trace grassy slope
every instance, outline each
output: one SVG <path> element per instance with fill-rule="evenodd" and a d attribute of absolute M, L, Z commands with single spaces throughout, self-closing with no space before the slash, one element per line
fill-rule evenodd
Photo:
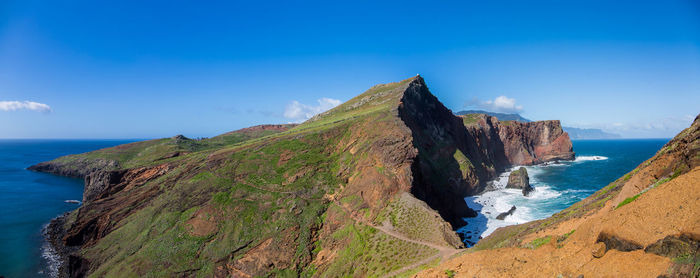
<path fill-rule="evenodd" d="M 270 271 L 282 276 L 289 274 L 306 276 L 313 274 L 330 277 L 349 274 L 375 276 L 389 272 L 433 254 L 435 250 L 395 239 L 347 217 L 327 196 L 339 195 L 358 165 L 372 163 L 371 147 L 378 135 L 397 124 L 396 111 L 400 96 L 409 80 L 376 86 L 347 102 L 290 130 L 279 132 L 233 133 L 202 140 L 191 140 L 174 137 L 135 143 L 57 159 L 62 165 L 77 161 L 115 160 L 121 168 L 145 167 L 168 163 L 177 165 L 176 169 L 144 185 L 145 188 L 158 188 L 162 193 L 116 224 L 116 228 L 93 245 L 82 248 L 80 253 L 91 262 L 93 277 L 120 277 L 188 275 L 208 278 L 219 269 L 244 260 L 257 245 L 267 240 L 293 251 L 288 254 L 273 254 L 286 258 L 275 262 L 274 267 L 287 268 Z M 400 198 L 388 198 L 379 211 L 358 207 L 371 221 L 379 214 L 392 214 L 390 203 L 400 202 Z M 333 254 L 331 261 L 314 260 L 324 248 Z M 380 173 L 394 180 L 396 174 L 389 169 Z M 113 198 L 128 198 L 129 192 L 117 192 Z M 356 152 L 352 155 L 340 146 L 350 146 Z M 68 219 L 67 228 L 76 217 L 75 211 Z M 330 236 L 318 230 L 324 225 Z M 418 237 L 414 229 L 404 232 Z M 397 227 L 410 227 L 403 223 L 395 223 Z M 344 198 L 343 203 L 352 202 L 351 198 Z M 294 229 L 293 236 L 287 229 Z M 291 238 L 293 243 L 284 245 Z"/>
<path fill-rule="evenodd" d="M 198 140 L 189 139 L 182 137 L 175 137 L 150 140 L 131 143 L 81 154 L 64 156 L 53 161 L 66 165 L 70 168 L 71 163 L 81 160 L 95 161 L 96 160 L 107 160 L 116 161 L 121 169 L 125 169 L 137 167 L 150 166 L 180 159 L 182 158 L 164 158 L 175 153 L 187 153 L 207 151 L 224 147 L 228 147 L 255 139 L 268 138 L 280 131 L 263 130 L 262 131 L 246 132 L 233 132 L 206 139 Z"/>

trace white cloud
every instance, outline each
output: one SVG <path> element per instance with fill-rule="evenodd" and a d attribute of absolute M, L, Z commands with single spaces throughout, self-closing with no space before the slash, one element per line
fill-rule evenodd
<path fill-rule="evenodd" d="M 513 98 L 509 98 L 505 96 L 499 96 L 493 100 L 488 100 L 482 103 L 481 102 L 481 107 L 492 112 L 511 113 L 520 113 L 523 109 L 522 105 L 516 105 L 516 100 Z"/>
<path fill-rule="evenodd" d="M 295 100 L 288 104 L 285 109 L 283 116 L 294 121 L 299 122 L 306 120 L 312 117 L 317 114 L 321 113 L 341 104 L 340 100 L 333 99 L 323 97 L 325 98 L 318 99 L 318 105 L 316 106 L 303 104 Z"/>
<path fill-rule="evenodd" d="M 22 109 L 37 111 L 47 113 L 51 111 L 51 107 L 47 104 L 39 103 L 31 101 L 0 101 L 0 110 L 5 111 L 9 111 L 24 110 Z"/>

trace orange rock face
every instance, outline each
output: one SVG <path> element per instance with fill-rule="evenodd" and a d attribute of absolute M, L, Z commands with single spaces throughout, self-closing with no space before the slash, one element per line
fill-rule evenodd
<path fill-rule="evenodd" d="M 550 161 L 563 160 L 572 160 L 574 156 L 572 144 L 568 134 L 564 132 L 558 120 L 550 120 L 525 123 L 508 121 L 506 125 L 502 123 L 498 124 L 499 134 L 500 138 L 504 145 L 505 152 L 510 164 L 515 165 L 531 165 Z"/>

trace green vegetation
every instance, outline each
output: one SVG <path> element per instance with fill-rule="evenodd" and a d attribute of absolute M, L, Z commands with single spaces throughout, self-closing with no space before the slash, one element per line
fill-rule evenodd
<path fill-rule="evenodd" d="M 535 239 L 529 243 L 528 242 L 527 247 L 532 249 L 536 249 L 550 242 L 551 240 L 551 236 L 546 236 L 544 237 L 543 237 Z"/>
<path fill-rule="evenodd" d="M 625 205 L 630 203 L 638 198 L 641 194 L 637 194 L 635 195 L 627 198 L 621 202 L 616 206 L 616 209 L 621 207 Z"/>
<path fill-rule="evenodd" d="M 191 139 L 181 136 L 137 142 L 99 150 L 82 154 L 65 156 L 53 161 L 63 164 L 68 168 L 83 167 L 87 164 L 98 164 L 102 161 L 112 161 L 116 162 L 118 166 L 110 168 L 101 168 L 108 170 L 119 168 L 123 169 L 147 166 L 169 162 L 188 160 L 190 153 L 205 152 L 223 148 L 245 142 L 249 142 L 254 139 L 266 138 L 279 132 L 271 129 L 251 132 L 233 132 L 207 139 Z"/>
<path fill-rule="evenodd" d="M 563 242 L 567 240 L 575 231 L 575 229 L 569 232 L 558 237 L 557 238 L 557 248 L 559 248 L 563 247 Z"/>
<path fill-rule="evenodd" d="M 481 114 L 468 114 L 460 116 L 462 119 L 464 125 L 466 126 L 470 125 L 474 125 L 478 123 L 479 119 L 480 119 L 484 116 Z"/>
<path fill-rule="evenodd" d="M 177 161 L 179 167 L 164 176 L 145 184 L 144 188 L 169 188 L 152 200 L 149 205 L 128 216 L 112 231 L 94 245 L 83 249 L 81 254 L 100 264 L 91 276 L 100 277 L 146 276 L 154 277 L 186 272 L 202 276 L 212 276 L 214 268 L 213 262 L 223 260 L 234 254 L 233 260 L 239 258 L 247 251 L 268 237 L 280 242 L 286 234 L 279 231 L 279 227 L 313 227 L 322 222 L 322 215 L 328 205 L 322 201 L 323 194 L 334 190 L 341 182 L 335 174 L 339 170 L 338 155 L 329 153 L 325 144 L 316 144 L 322 137 L 331 145 L 336 144 L 347 128 L 341 127 L 328 131 L 300 134 L 293 139 L 270 137 L 243 148 L 214 150 L 214 144 L 238 144 L 245 136 L 234 134 L 202 140 L 192 140 L 179 137 L 135 143 L 61 159 L 68 160 L 113 159 L 122 167 L 134 167 Z M 314 244 L 310 228 L 299 230 L 292 261 L 309 261 L 309 250 L 318 250 L 319 246 Z M 205 219 L 213 223 L 207 236 L 192 235 L 193 226 L 187 223 L 201 209 L 206 209 L 209 202 L 213 206 Z M 186 151 L 191 153 L 166 159 L 159 159 L 175 151 Z M 71 213 L 67 219 L 66 228 L 75 220 L 76 213 Z M 283 152 L 289 152 L 288 159 L 280 163 Z M 212 155 L 221 158 L 212 164 L 209 159 Z M 255 136 L 269 136 L 270 132 L 261 132 Z M 275 274 L 285 276 L 289 271 L 279 271 Z M 120 192 L 113 197 L 117 198 L 128 193 Z"/>
<path fill-rule="evenodd" d="M 619 203 L 616 207 L 616 209 L 621 207 L 632 202 L 642 195 L 643 194 L 652 189 L 671 180 L 680 175 L 680 171 L 676 171 L 672 176 L 659 180 L 647 188 L 643 190 L 639 193 L 631 197 L 626 198 L 626 199 Z"/>
<path fill-rule="evenodd" d="M 376 86 L 347 102 L 302 124 L 286 130 L 247 129 L 204 139 L 189 139 L 182 136 L 133 143 L 83 154 L 59 158 L 54 162 L 68 167 L 101 168 L 107 170 L 154 166 L 168 163 L 175 169 L 130 191 L 118 192 L 111 196 L 116 200 L 136 200 L 145 192 L 156 192 L 127 207 L 115 207 L 117 217 L 110 219 L 109 229 L 96 244 L 82 247 L 80 254 L 92 262 L 91 277 L 152 277 L 175 276 L 210 277 L 223 265 L 239 262 L 251 252 L 272 252 L 253 248 L 264 243 L 280 247 L 276 253 L 264 256 L 286 260 L 290 268 L 269 270 L 268 275 L 279 277 L 333 277 L 357 274 L 377 277 L 437 254 L 437 250 L 421 245 L 397 239 L 373 228 L 354 221 L 326 196 L 337 195 L 346 184 L 357 165 L 370 159 L 377 136 L 400 124 L 395 114 L 405 87 L 413 78 L 400 82 Z M 409 200 L 396 197 L 395 206 L 381 210 L 367 208 L 360 196 L 349 195 L 339 201 L 369 221 L 374 214 L 380 213 L 408 237 L 424 239 L 438 231 L 439 224 L 425 208 Z M 312 258 L 328 249 L 338 256 L 332 261 L 315 267 Z M 380 165 L 372 169 L 380 175 L 396 179 L 393 169 Z M 466 171 L 471 163 L 461 152 L 454 154 Z M 319 235 L 327 220 L 337 224 L 329 233 Z M 66 219 L 66 229 L 76 222 L 78 214 L 73 211 Z M 88 213 L 79 217 L 91 219 Z"/>
<path fill-rule="evenodd" d="M 322 272 L 321 277 L 345 277 L 357 275 L 380 276 L 392 272 L 412 263 L 437 254 L 437 250 L 421 245 L 400 240 L 385 234 L 371 227 L 352 221 L 348 221 L 321 245 L 331 247 L 335 242 L 348 241 L 347 245 L 338 252 L 338 257 Z M 334 205 L 330 208 L 339 213 L 343 213 L 341 209 Z"/>
<path fill-rule="evenodd" d="M 445 271 L 445 275 L 449 278 L 453 278 L 455 275 L 455 271 L 450 269 L 446 270 Z"/>
<path fill-rule="evenodd" d="M 322 144 L 310 144 L 319 139 L 320 134 L 314 133 L 292 140 L 271 140 L 255 148 L 248 148 L 222 155 L 227 158 L 221 164 L 206 167 L 206 155 L 192 155 L 183 160 L 185 169 L 189 165 L 205 165 L 200 172 L 187 172 L 192 178 L 180 179 L 166 191 L 155 198 L 150 205 L 126 218 L 123 225 L 107 235 L 94 246 L 83 250 L 83 255 L 101 263 L 93 275 L 99 277 L 134 276 L 142 274 L 148 276 L 167 276 L 185 271 L 195 273 L 199 276 L 211 276 L 214 262 L 226 259 L 231 254 L 240 254 L 266 239 L 271 238 L 275 241 L 282 241 L 287 234 L 278 227 L 317 227 L 327 206 L 322 199 L 323 194 L 333 190 L 340 182 L 334 173 L 338 171 L 337 155 L 329 155 Z M 213 231 L 206 236 L 193 236 L 188 222 L 196 212 L 207 207 L 207 203 L 214 205 L 214 217 L 207 218 L 213 222 Z M 308 261 L 311 254 L 307 250 L 316 250 L 310 228 L 297 231 L 296 250 L 291 256 L 293 261 Z M 289 151 L 297 153 L 278 166 L 281 154 Z M 154 181 L 145 186 L 162 186 L 162 179 Z M 314 166 L 316 170 L 300 174 L 299 170 Z M 167 174 L 167 178 L 180 174 L 175 171 Z M 289 176 L 298 177 L 292 181 Z M 284 192 L 300 192 L 294 194 Z"/>
<path fill-rule="evenodd" d="M 500 124 L 505 126 L 509 126 L 514 124 L 518 121 L 512 120 L 509 120 L 505 121 L 500 121 Z"/>
<path fill-rule="evenodd" d="M 443 233 L 439 228 L 441 225 L 432 213 L 424 206 L 419 203 L 422 202 L 407 194 L 403 194 L 390 203 L 379 215 L 376 222 L 380 222 L 387 218 L 395 230 L 409 238 L 426 242 L 431 242 L 440 245 L 444 245 L 448 244 L 443 239 Z"/>
<path fill-rule="evenodd" d="M 682 254 L 677 257 L 672 259 L 673 263 L 679 265 L 691 265 L 691 269 L 688 277 L 698 277 L 699 274 L 700 276 L 700 255 L 696 254 L 692 254 L 686 253 L 687 254 Z"/>
<path fill-rule="evenodd" d="M 469 174 L 470 173 L 474 171 L 474 166 L 470 160 L 458 149 L 456 149 L 454 154 L 453 157 L 457 162 L 459 166 L 463 178 L 466 178 Z"/>
<path fill-rule="evenodd" d="M 574 229 L 569 232 L 563 235 L 562 236 L 563 240 L 566 240 L 569 236 L 575 232 L 575 229 Z"/>

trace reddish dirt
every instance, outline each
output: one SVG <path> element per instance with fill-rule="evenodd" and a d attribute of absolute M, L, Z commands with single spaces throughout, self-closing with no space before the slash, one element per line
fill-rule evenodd
<path fill-rule="evenodd" d="M 576 277 L 580 275 L 587 277 L 655 277 L 667 273 L 671 264 L 671 259 L 639 250 L 627 252 L 610 249 L 600 258 L 593 257 L 594 246 L 600 234 L 604 233 L 644 247 L 660 240 L 669 235 L 688 234 L 695 237 L 700 237 L 700 167 L 695 167 L 693 170 L 642 194 L 638 199 L 617 209 L 617 202 L 609 201 L 606 206 L 594 214 L 580 219 L 573 219 L 562 223 L 554 229 L 545 230 L 526 238 L 524 242 L 548 235 L 553 237 L 551 241 L 535 250 L 524 248 L 507 248 L 479 251 L 453 259 L 435 268 L 419 273 L 416 277 L 444 277 L 447 270 L 454 270 L 457 277 L 556 277 L 560 274 L 564 277 Z M 575 232 L 558 246 L 556 237 L 575 229 Z"/>
<path fill-rule="evenodd" d="M 299 232 L 299 227 L 291 227 L 281 232 L 285 237 L 277 240 L 271 238 L 264 240 L 256 246 L 247 251 L 244 256 L 237 260 L 218 267 L 214 277 L 258 277 L 263 276 L 274 269 L 285 269 L 294 268 L 293 262 L 296 249 L 296 242 Z"/>
<path fill-rule="evenodd" d="M 215 216 L 220 214 L 211 206 L 209 205 L 202 208 L 195 212 L 191 219 L 186 222 L 189 229 L 189 234 L 195 236 L 207 236 L 212 234 L 218 230 L 217 223 Z"/>

